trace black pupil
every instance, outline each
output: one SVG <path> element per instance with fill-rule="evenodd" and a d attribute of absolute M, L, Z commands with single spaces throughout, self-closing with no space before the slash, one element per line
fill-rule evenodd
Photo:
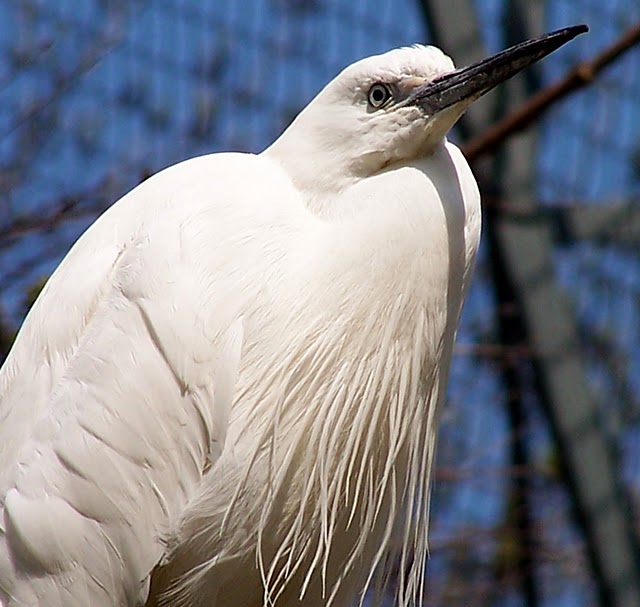
<path fill-rule="evenodd" d="M 384 88 L 380 86 L 376 86 L 372 92 L 372 98 L 375 103 L 380 103 L 384 100 L 386 96 L 386 92 Z"/>

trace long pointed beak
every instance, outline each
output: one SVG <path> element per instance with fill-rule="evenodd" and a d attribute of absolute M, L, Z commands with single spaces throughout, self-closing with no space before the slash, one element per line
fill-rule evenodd
<path fill-rule="evenodd" d="M 442 75 L 416 89 L 405 101 L 402 105 L 420 105 L 428 114 L 433 115 L 462 101 L 470 102 L 480 97 L 498 85 L 554 51 L 577 36 L 588 31 L 588 25 L 576 25 L 545 34 L 538 38 L 525 41 L 467 67 Z"/>

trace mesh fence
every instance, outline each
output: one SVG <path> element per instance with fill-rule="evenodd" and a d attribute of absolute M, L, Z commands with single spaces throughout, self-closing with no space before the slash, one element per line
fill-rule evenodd
<path fill-rule="evenodd" d="M 417 0 L 235 0 L 202 3 L 195 0 L 153 0 L 149 2 L 117 0 L 4 0 L 0 5 L 0 311 L 4 333 L 14 332 L 43 279 L 54 269 L 72 242 L 100 211 L 149 174 L 187 157 L 219 150 L 260 151 L 272 141 L 323 85 L 351 61 L 398 46 L 429 41 L 430 33 Z M 532 476 L 538 543 L 525 548 L 534 552 L 534 576 L 541 589 L 542 605 L 594 605 L 596 601 L 582 540 L 574 523 L 546 420 L 533 393 L 527 433 L 534 457 L 527 469 L 513 469 L 508 453 L 514 435 L 505 411 L 495 321 L 495 307 L 484 251 L 462 323 L 452 373 L 449 403 L 444 413 L 431 530 L 432 558 L 428 568 L 427 605 L 523 605 L 512 563 L 521 547 L 513 541 L 510 478 L 524 474 Z M 636 506 L 640 508 L 640 257 L 638 244 L 613 240 L 559 240 L 555 252 L 557 276 L 575 304 L 592 386 L 601 404 L 602 423 L 621 457 L 621 474 Z M 640 50 L 634 48 L 587 89 L 555 107 L 541 122 L 537 196 L 549 208 L 630 203 L 640 197 Z M 545 5 L 545 28 L 580 22 L 591 23 L 593 32 L 544 62 L 543 79 L 550 82 L 618 37 L 629 23 L 640 20 L 640 8 L 634 0 L 608 2 L 556 0 Z M 503 0 L 476 1 L 477 17 L 490 51 L 502 46 Z M 630 205 L 621 220 L 632 221 Z"/>

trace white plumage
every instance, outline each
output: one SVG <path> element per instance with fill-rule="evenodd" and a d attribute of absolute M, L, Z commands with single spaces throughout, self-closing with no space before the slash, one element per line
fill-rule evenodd
<path fill-rule="evenodd" d="M 4 606 L 176 606 L 348 605 L 395 563 L 400 565 L 400 603 L 406 605 L 419 597 L 425 559 L 429 477 L 434 455 L 437 425 L 457 322 L 478 246 L 480 214 L 477 186 L 460 152 L 443 137 L 474 95 L 430 115 L 415 92 L 454 66 L 437 48 L 417 46 L 366 59 L 346 69 L 318 95 L 274 145 L 258 156 L 228 153 L 195 158 L 160 172 L 117 202 L 80 238 L 45 287 L 24 324 L 0 376 L 0 603 Z M 382 82 L 391 98 L 379 107 L 371 87 Z"/>

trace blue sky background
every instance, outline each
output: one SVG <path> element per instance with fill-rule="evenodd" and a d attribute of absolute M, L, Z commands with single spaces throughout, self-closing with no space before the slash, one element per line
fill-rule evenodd
<path fill-rule="evenodd" d="M 0 310 L 16 326 L 24 313 L 24 290 L 54 269 L 69 246 L 94 217 L 97 189 L 105 200 L 113 201 L 147 174 L 194 155 L 230 149 L 258 152 L 271 142 L 317 91 L 342 68 L 360 57 L 431 38 L 414 0 L 309 0 L 199 1 L 3 0 L 0 11 L 0 233 L 18 218 L 46 217 L 63 197 L 79 198 L 79 217 L 45 230 L 32 230 L 0 243 Z M 485 594 L 496 605 L 518 605 L 522 597 L 507 589 L 494 596 L 490 583 L 502 547 L 496 529 L 509 509 L 506 498 L 509 434 L 500 380 L 492 359 L 466 354 L 470 346 L 494 340 L 493 296 L 487 282 L 487 270 L 481 262 L 463 320 L 440 447 L 440 479 L 436 487 L 433 518 L 430 604 L 441 604 L 466 562 L 478 605 Z M 636 49 L 606 72 L 591 89 L 559 104 L 540 124 L 538 197 L 546 205 L 603 204 L 640 198 L 640 53 Z M 613 344 L 618 361 L 614 374 L 606 370 L 601 352 L 586 345 L 594 389 L 603 403 L 603 418 L 622 454 L 624 474 L 631 491 L 640 496 L 640 256 L 636 250 L 581 243 L 556 249 L 557 276 L 572 297 L 586 335 L 600 335 Z M 554 453 L 543 416 L 533 400 L 531 435 L 540 476 L 537 509 L 542 544 L 538 574 L 547 606 L 590 605 L 594 599 L 581 542 L 570 520 L 567 495 L 552 473 Z M 640 19 L 638 0 L 599 2 L 556 0 L 545 3 L 545 29 L 587 21 L 592 31 L 545 61 L 540 69 L 545 83 L 554 81 L 579 60 L 592 56 Z M 475 1 L 488 51 L 502 48 L 503 0 Z M 625 382 L 632 393 L 620 396 Z"/>

